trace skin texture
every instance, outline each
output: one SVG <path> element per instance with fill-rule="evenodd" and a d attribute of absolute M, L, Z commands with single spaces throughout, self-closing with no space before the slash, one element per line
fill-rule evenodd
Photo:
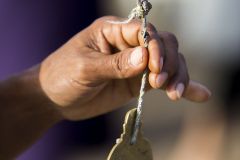
<path fill-rule="evenodd" d="M 161 88 L 164 83 L 164 88 L 171 99 L 176 100 L 181 97 L 181 92 L 178 98 L 176 88 L 177 84 L 182 84 L 187 87 L 182 95 L 186 98 L 198 102 L 206 101 L 210 95 L 208 90 L 200 84 L 189 80 L 187 68 L 183 55 L 178 52 L 178 43 L 176 38 L 173 34 L 165 32 L 157 32 L 153 25 L 149 24 L 148 30 L 151 38 L 149 42 L 149 50 L 138 46 L 144 44 L 141 35 L 141 24 L 138 20 L 129 24 L 119 25 L 108 23 L 107 20 L 119 20 L 119 18 L 113 17 L 105 17 L 95 21 L 94 23 L 74 37 L 67 43 L 44 61 L 41 66 L 40 73 L 40 81 L 43 89 L 47 96 L 55 103 L 60 106 L 59 109 L 65 118 L 73 120 L 85 119 L 111 111 L 124 104 L 134 97 L 138 96 L 140 86 L 141 74 L 147 66 L 150 70 L 149 81 L 149 88 Z M 137 57 L 131 57 L 135 49 L 141 62 L 137 65 L 132 65 L 131 60 L 137 61 Z M 161 73 L 165 73 L 169 76 L 165 78 Z M 161 56 L 163 59 L 163 64 L 161 64 Z M 157 83 L 157 79 L 161 80 Z"/>
<path fill-rule="evenodd" d="M 141 74 L 147 66 L 150 70 L 149 79 L 148 90 L 153 88 L 165 90 L 170 99 L 177 100 L 183 97 L 192 101 L 199 102 L 205 102 L 210 96 L 210 91 L 202 85 L 189 79 L 186 63 L 183 55 L 179 53 L 177 39 L 173 34 L 166 32 L 158 32 L 153 25 L 149 24 L 148 29 L 150 35 L 149 46 L 148 50 L 139 46 L 143 46 L 143 41 L 141 35 L 141 23 L 138 21 L 134 21 L 128 24 L 119 25 L 108 23 L 107 20 L 123 20 L 116 17 L 104 17 L 95 21 L 87 28 L 76 35 L 60 48 L 49 56 L 39 65 L 21 74 L 0 83 L 0 105 L 3 111 L 0 114 L 0 130 L 5 132 L 0 133 L 1 142 L 0 147 L 0 158 L 10 159 L 16 156 L 27 148 L 49 128 L 56 123 L 63 119 L 74 120 L 81 120 L 86 119 L 109 112 L 116 109 L 126 103 L 133 98 L 137 97 L 139 92 L 141 78 Z M 10 121 L 8 116 L 12 116 Z"/>

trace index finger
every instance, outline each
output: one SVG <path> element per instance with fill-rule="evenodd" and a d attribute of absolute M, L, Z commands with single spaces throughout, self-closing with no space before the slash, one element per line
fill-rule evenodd
<path fill-rule="evenodd" d="M 142 25 L 141 21 L 137 20 L 133 20 L 129 23 L 125 24 L 117 23 L 111 23 L 108 21 L 112 21 L 114 22 L 119 21 L 123 21 L 123 19 L 116 17 L 105 17 L 100 20 L 101 21 L 105 21 L 103 24 L 102 31 L 103 35 L 108 43 L 112 46 L 118 48 L 116 49 L 122 50 L 126 49 L 130 47 L 135 47 L 140 45 L 142 46 L 144 45 L 144 41 L 142 37 Z M 149 24 L 148 23 L 147 30 L 148 31 L 150 36 L 149 41 L 148 52 L 149 50 L 149 68 L 151 72 L 155 73 L 159 73 L 161 69 L 163 60 L 164 54 L 163 44 L 159 35 L 157 31 L 153 25 Z"/>

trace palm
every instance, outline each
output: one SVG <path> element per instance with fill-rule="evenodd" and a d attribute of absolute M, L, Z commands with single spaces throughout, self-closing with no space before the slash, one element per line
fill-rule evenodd
<path fill-rule="evenodd" d="M 79 94 L 78 100 L 77 100 L 75 104 L 72 104 L 72 107 L 69 107 L 69 112 L 65 112 L 65 116 L 69 118 L 69 119 L 78 120 L 80 116 L 82 120 L 83 119 L 88 118 L 103 114 L 104 113 L 109 112 L 125 104 L 133 98 L 136 97 L 138 92 L 140 83 L 139 80 L 140 76 L 138 76 L 133 78 L 122 80 L 113 80 L 107 81 L 100 83 L 99 82 L 97 86 L 92 85 L 88 85 L 88 87 L 84 86 L 82 90 L 78 90 Z M 81 111 L 86 110 L 89 111 L 86 113 Z M 91 84 L 96 83 L 95 81 Z M 83 87 L 78 87 L 81 88 Z"/>
<path fill-rule="evenodd" d="M 130 100 L 135 97 L 136 97 L 139 89 L 139 79 L 140 78 L 137 77 L 133 78 L 125 80 L 112 80 L 108 82 L 104 88 L 100 91 L 98 95 L 97 95 L 92 99 L 94 103 L 92 103 L 92 106 L 87 105 L 87 107 L 92 107 L 99 111 L 97 113 L 101 114 L 115 109 L 120 106 L 125 104 Z"/>

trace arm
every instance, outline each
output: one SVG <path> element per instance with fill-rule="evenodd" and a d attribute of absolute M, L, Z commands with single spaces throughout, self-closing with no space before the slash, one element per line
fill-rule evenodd
<path fill-rule="evenodd" d="M 53 103 L 49 100 L 41 89 L 39 81 L 39 67 L 35 67 L 19 75 L 14 76 L 9 79 L 4 81 L 0 83 L 0 106 L 1 110 L 0 115 L 0 159 L 11 159 L 15 157 L 23 151 L 28 147 L 41 136 L 49 128 L 62 119 L 60 114 L 55 108 Z"/>

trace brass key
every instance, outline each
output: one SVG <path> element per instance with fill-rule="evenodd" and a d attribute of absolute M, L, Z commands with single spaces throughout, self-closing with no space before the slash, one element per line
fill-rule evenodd
<path fill-rule="evenodd" d="M 116 145 L 113 147 L 107 159 L 108 160 L 153 160 L 152 150 L 149 141 L 145 138 L 143 137 L 141 127 L 138 133 L 137 139 L 135 144 L 132 144 L 130 143 L 133 131 L 135 121 L 136 113 L 137 112 L 136 109 L 132 109 L 127 113 L 125 118 L 125 122 L 123 126 L 123 133 L 121 134 L 121 138 L 117 139 Z"/>

